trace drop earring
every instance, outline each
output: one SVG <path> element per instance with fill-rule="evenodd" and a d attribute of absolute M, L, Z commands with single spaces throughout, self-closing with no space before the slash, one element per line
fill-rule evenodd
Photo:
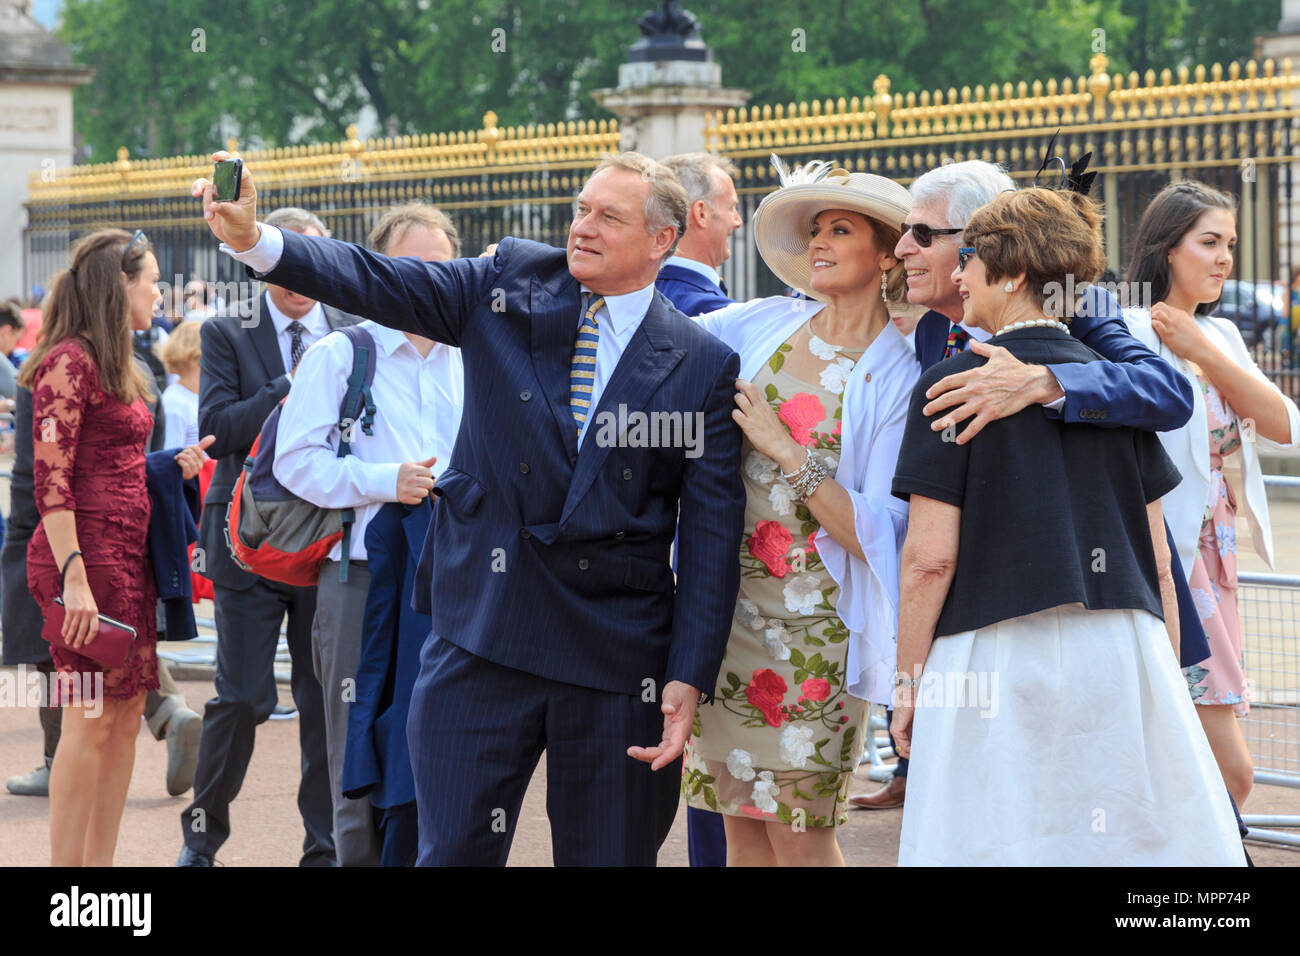
<path fill-rule="evenodd" d="M 882 270 L 881 275 L 881 293 L 882 301 L 888 302 L 887 291 L 887 276 L 886 272 Z"/>

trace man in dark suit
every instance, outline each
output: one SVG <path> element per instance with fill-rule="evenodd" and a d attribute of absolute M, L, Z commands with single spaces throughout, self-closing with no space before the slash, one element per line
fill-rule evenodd
<path fill-rule="evenodd" d="M 313 670 L 310 630 L 315 609 L 315 588 L 287 586 L 252 575 L 235 564 L 227 544 L 226 519 L 233 488 L 252 445 L 272 409 L 289 393 L 291 371 L 306 348 L 332 330 L 359 321 L 354 317 L 270 283 L 258 298 L 236 305 L 230 314 L 203 322 L 200 368 L 199 434 L 217 436 L 208 452 L 218 460 L 202 511 L 194 568 L 213 582 L 217 642 L 216 696 L 206 704 L 192 804 L 181 814 L 184 845 L 177 863 L 182 866 L 211 866 L 216 852 L 230 834 L 229 806 L 239 792 L 253 750 L 256 726 L 267 719 L 278 701 L 273 666 L 282 620 L 288 614 L 288 644 L 292 659 L 291 690 L 299 715 L 302 772 L 298 802 L 306 830 L 301 865 L 333 866 L 335 861 L 322 691 Z M 326 231 L 319 219 L 302 209 L 286 208 L 272 213 L 267 221 L 296 234 L 322 237 Z"/>
<path fill-rule="evenodd" d="M 738 170 L 728 158 L 705 153 L 690 153 L 667 157 L 663 161 L 686 191 L 689 207 L 686 232 L 680 239 L 675 252 L 663 265 L 656 280 L 656 287 L 683 313 L 692 317 L 721 308 L 731 303 L 718 270 L 731 255 L 730 242 L 732 233 L 742 225 L 733 178 Z M 701 811 L 702 815 L 721 820 L 716 815 Z"/>
<path fill-rule="evenodd" d="M 669 171 L 650 159 L 630 153 L 602 161 L 579 195 L 566 250 L 508 237 L 492 257 L 428 263 L 380 256 L 346 243 L 304 239 L 256 223 L 254 179 L 246 166 L 241 197 L 233 203 L 213 203 L 210 182 L 194 183 L 213 231 L 249 266 L 276 282 L 413 333 L 461 348 L 467 388 L 462 423 L 449 468 L 438 479 L 434 529 L 424 548 L 432 563 L 433 638 L 425 643 L 407 728 L 419 805 L 420 864 L 504 864 L 526 787 L 542 751 L 547 751 L 548 805 L 556 863 L 653 865 L 678 804 L 681 758 L 702 689 L 713 686 L 730 629 L 738 586 L 744 497 L 739 468 L 740 433 L 731 418 L 738 356 L 687 319 L 653 288 L 657 270 L 685 228 L 686 196 Z M 676 584 L 668 560 L 680 508 L 681 528 Z"/>

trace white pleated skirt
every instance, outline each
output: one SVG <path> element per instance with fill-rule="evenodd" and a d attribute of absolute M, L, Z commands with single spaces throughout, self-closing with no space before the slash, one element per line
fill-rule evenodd
<path fill-rule="evenodd" d="M 1161 621 L 1149 612 L 1126 610 L 1089 611 L 1075 603 L 935 640 L 925 668 L 916 711 L 899 856 L 900 866 L 1236 866 L 1246 863 L 1230 800 Z"/>

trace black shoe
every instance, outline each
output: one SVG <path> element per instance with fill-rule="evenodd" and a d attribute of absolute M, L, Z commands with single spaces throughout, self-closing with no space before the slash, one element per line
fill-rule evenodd
<path fill-rule="evenodd" d="M 184 846 L 176 862 L 175 867 L 191 867 L 210 868 L 214 866 L 214 856 L 195 851 L 188 847 Z"/>

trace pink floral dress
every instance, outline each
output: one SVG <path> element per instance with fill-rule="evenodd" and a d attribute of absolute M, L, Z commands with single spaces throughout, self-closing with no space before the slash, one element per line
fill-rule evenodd
<path fill-rule="evenodd" d="M 1235 527 L 1236 502 L 1234 493 L 1222 473 L 1223 459 L 1242 447 L 1236 415 L 1216 388 L 1206 380 L 1198 379 L 1206 401 L 1210 451 L 1211 483 L 1199 539 L 1199 552 L 1189 576 L 1189 586 L 1209 643 L 1211 657 L 1200 665 L 1185 667 L 1184 671 L 1194 702 L 1203 705 L 1231 705 L 1238 717 L 1245 717 L 1249 710 L 1249 692 L 1244 670 L 1243 645 L 1237 598 L 1237 569 Z"/>
<path fill-rule="evenodd" d="M 691 806 L 761 819 L 821 827 L 845 823 L 849 782 L 862 749 L 862 732 L 868 705 L 845 692 L 848 631 L 835 612 L 838 587 L 819 559 L 812 540 L 820 527 L 805 505 L 796 502 L 775 461 L 757 452 L 747 439 L 742 447 L 743 478 L 747 494 L 746 526 L 741 549 L 742 580 L 732 629 L 712 704 L 700 708 L 685 759 L 682 788 Z M 790 344 L 783 344 L 754 380 L 795 440 L 810 448 L 833 477 L 839 460 L 841 403 L 845 377 L 860 354 L 813 339 L 815 356 L 832 355 L 816 384 L 799 380 L 782 368 Z"/>

